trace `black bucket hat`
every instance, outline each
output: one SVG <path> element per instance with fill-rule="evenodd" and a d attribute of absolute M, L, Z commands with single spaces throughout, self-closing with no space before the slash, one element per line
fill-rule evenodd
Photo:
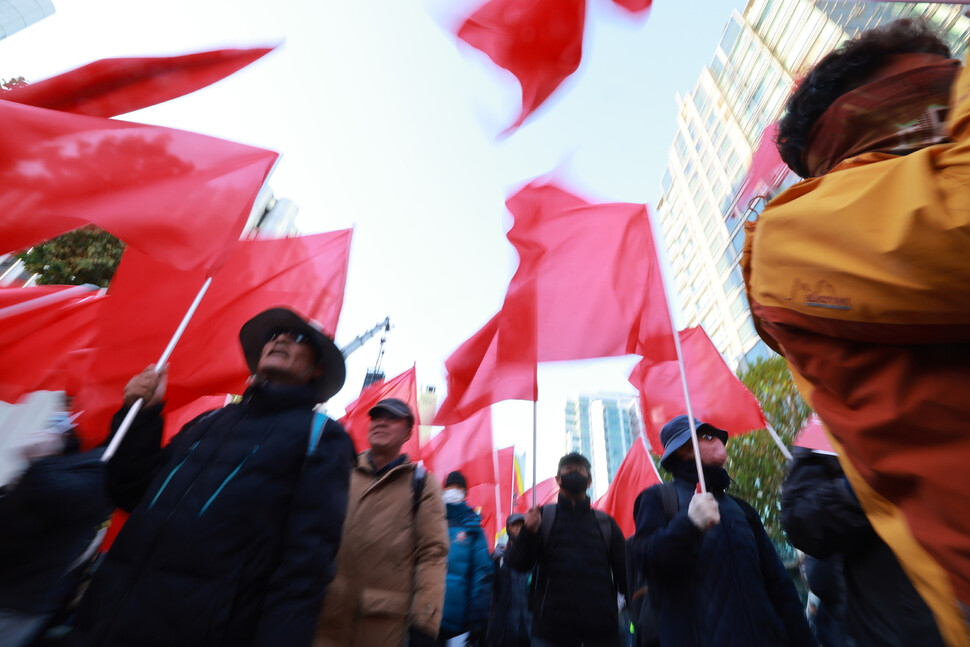
<path fill-rule="evenodd" d="M 323 366 L 323 374 L 309 383 L 316 388 L 321 403 L 327 401 L 341 389 L 346 377 L 346 368 L 343 356 L 333 341 L 322 329 L 319 323 L 305 318 L 291 309 L 284 307 L 274 307 L 259 313 L 243 325 L 238 335 L 246 361 L 251 373 L 256 374 L 259 361 L 268 336 L 273 330 L 286 329 L 300 332 L 307 335 L 316 353 L 317 362 L 314 368 Z"/>
<path fill-rule="evenodd" d="M 682 447 L 690 443 L 691 439 L 689 419 L 687 415 L 680 415 L 667 422 L 663 427 L 660 434 L 660 439 L 664 449 L 663 455 L 660 461 L 661 468 L 669 469 L 667 463 L 674 453 Z M 728 440 L 728 432 L 694 418 L 695 429 L 699 433 L 703 430 L 714 435 L 726 444 Z"/>

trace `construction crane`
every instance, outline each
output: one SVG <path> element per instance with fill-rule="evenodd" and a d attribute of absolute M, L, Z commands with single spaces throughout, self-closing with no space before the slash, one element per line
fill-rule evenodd
<path fill-rule="evenodd" d="M 379 351 L 376 363 L 373 369 L 368 369 L 362 388 L 365 388 L 372 383 L 383 380 L 385 376 L 381 370 L 381 366 L 387 335 L 391 328 L 388 316 L 384 321 L 379 323 L 369 330 L 358 336 L 340 351 L 345 359 L 352 353 L 360 348 L 371 338 L 379 332 L 382 331 Z"/>

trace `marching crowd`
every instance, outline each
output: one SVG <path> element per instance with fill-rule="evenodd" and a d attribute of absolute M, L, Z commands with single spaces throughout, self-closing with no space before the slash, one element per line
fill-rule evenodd
<path fill-rule="evenodd" d="M 790 542 L 807 555 L 802 568 L 812 594 L 807 612 L 754 507 L 730 494 L 725 431 L 682 414 L 663 426 L 661 466 L 672 479 L 639 493 L 634 512 L 637 532 L 626 540 L 614 519 L 590 506 L 591 465 L 585 456 L 569 453 L 558 462 L 558 501 L 506 519 L 507 543 L 491 553 L 478 516 L 464 501 L 469 485 L 462 474 L 432 475 L 401 451 L 414 426 L 414 412 L 401 400 L 385 399 L 370 409 L 369 449 L 358 454 L 343 427 L 315 409 L 341 389 L 345 375 L 343 356 L 327 335 L 291 309 L 279 307 L 256 314 L 238 333 L 253 379 L 241 400 L 193 419 L 166 445 L 162 441 L 166 373 L 149 367 L 129 381 L 111 429 L 114 434 L 136 400 L 144 403 L 110 461 L 101 463 L 102 449 L 80 453 L 69 432 L 45 435 L 32 445 L 30 466 L 0 497 L 0 644 L 95 646 L 431 646 L 457 639 L 473 645 L 554 647 L 681 646 L 935 645 L 958 642 L 941 634 L 939 618 L 859 501 L 853 464 L 816 452 L 796 452 L 783 493 L 782 517 Z M 844 44 L 810 71 L 790 100 L 779 128 L 779 147 L 793 170 L 808 178 L 775 201 L 779 219 L 807 200 L 813 217 L 848 202 L 862 209 L 868 188 L 879 187 L 885 173 L 910 178 L 894 164 L 932 148 L 938 162 L 912 182 L 963 182 L 952 140 L 965 136 L 967 81 L 941 41 L 922 23 L 901 20 Z M 923 384 L 967 379 L 967 351 L 958 326 L 939 339 L 907 338 L 926 316 L 887 341 L 877 329 L 821 327 L 771 301 L 771 256 L 785 250 L 770 207 L 750 230 L 745 259 L 746 280 L 759 331 L 813 389 L 822 419 L 844 437 L 886 392 L 901 393 L 892 376 Z M 907 422 L 922 411 L 931 427 L 959 410 L 966 393 L 943 389 L 927 400 L 901 398 L 878 421 L 890 434 L 894 414 Z M 840 380 L 838 369 L 868 368 L 934 343 L 950 346 L 879 381 Z M 101 527 L 115 507 L 130 515 L 106 554 L 95 558 Z M 946 122 L 920 119 L 929 105 L 939 115 L 955 83 L 955 114 Z M 932 194 L 962 215 L 967 198 L 941 190 Z M 840 203 L 826 191 L 861 192 Z M 849 183 L 863 173 L 868 184 Z M 933 240 L 918 245 L 925 255 Z"/>

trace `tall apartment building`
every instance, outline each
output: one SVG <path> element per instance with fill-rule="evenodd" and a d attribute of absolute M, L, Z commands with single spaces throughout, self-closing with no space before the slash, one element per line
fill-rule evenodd
<path fill-rule="evenodd" d="M 55 8 L 51 0 L 0 0 L 0 39 L 5 38 L 55 13 Z"/>
<path fill-rule="evenodd" d="M 640 433 L 642 426 L 638 397 L 627 394 L 600 393 L 581 395 L 567 399 L 565 404 L 566 452 L 578 452 L 590 459 L 593 475 L 592 495 L 594 499 L 604 494 L 633 443 Z"/>
<path fill-rule="evenodd" d="M 744 240 L 743 222 L 756 218 L 768 199 L 799 178 L 784 169 L 755 186 L 746 183 L 751 160 L 760 145 L 771 146 L 771 141 L 762 141 L 762 133 L 779 118 L 795 81 L 836 45 L 864 30 L 906 16 L 923 15 L 949 43 L 956 57 L 966 56 L 970 19 L 963 16 L 966 6 L 924 3 L 890 3 L 812 0 L 750 0 L 742 13 L 734 12 L 711 59 L 690 95 L 678 97 L 677 131 L 662 181 L 662 196 L 658 204 L 659 223 L 672 274 L 667 280 L 688 326 L 703 325 L 718 349 L 733 366 L 770 353 L 754 330 L 744 292 L 739 260 Z"/>

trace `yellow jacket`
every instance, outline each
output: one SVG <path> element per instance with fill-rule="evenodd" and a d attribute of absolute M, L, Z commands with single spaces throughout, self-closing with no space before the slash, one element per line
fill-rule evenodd
<path fill-rule="evenodd" d="M 774 199 L 755 223 L 749 223 L 742 263 L 751 311 L 761 338 L 786 358 L 803 395 L 823 420 L 854 488 L 876 529 L 893 549 L 936 616 L 948 645 L 970 645 L 956 600 L 970 606 L 970 77 L 964 68 L 952 89 L 951 143 L 932 146 L 904 156 L 870 152 L 844 161 L 826 175 L 798 183 Z"/>

